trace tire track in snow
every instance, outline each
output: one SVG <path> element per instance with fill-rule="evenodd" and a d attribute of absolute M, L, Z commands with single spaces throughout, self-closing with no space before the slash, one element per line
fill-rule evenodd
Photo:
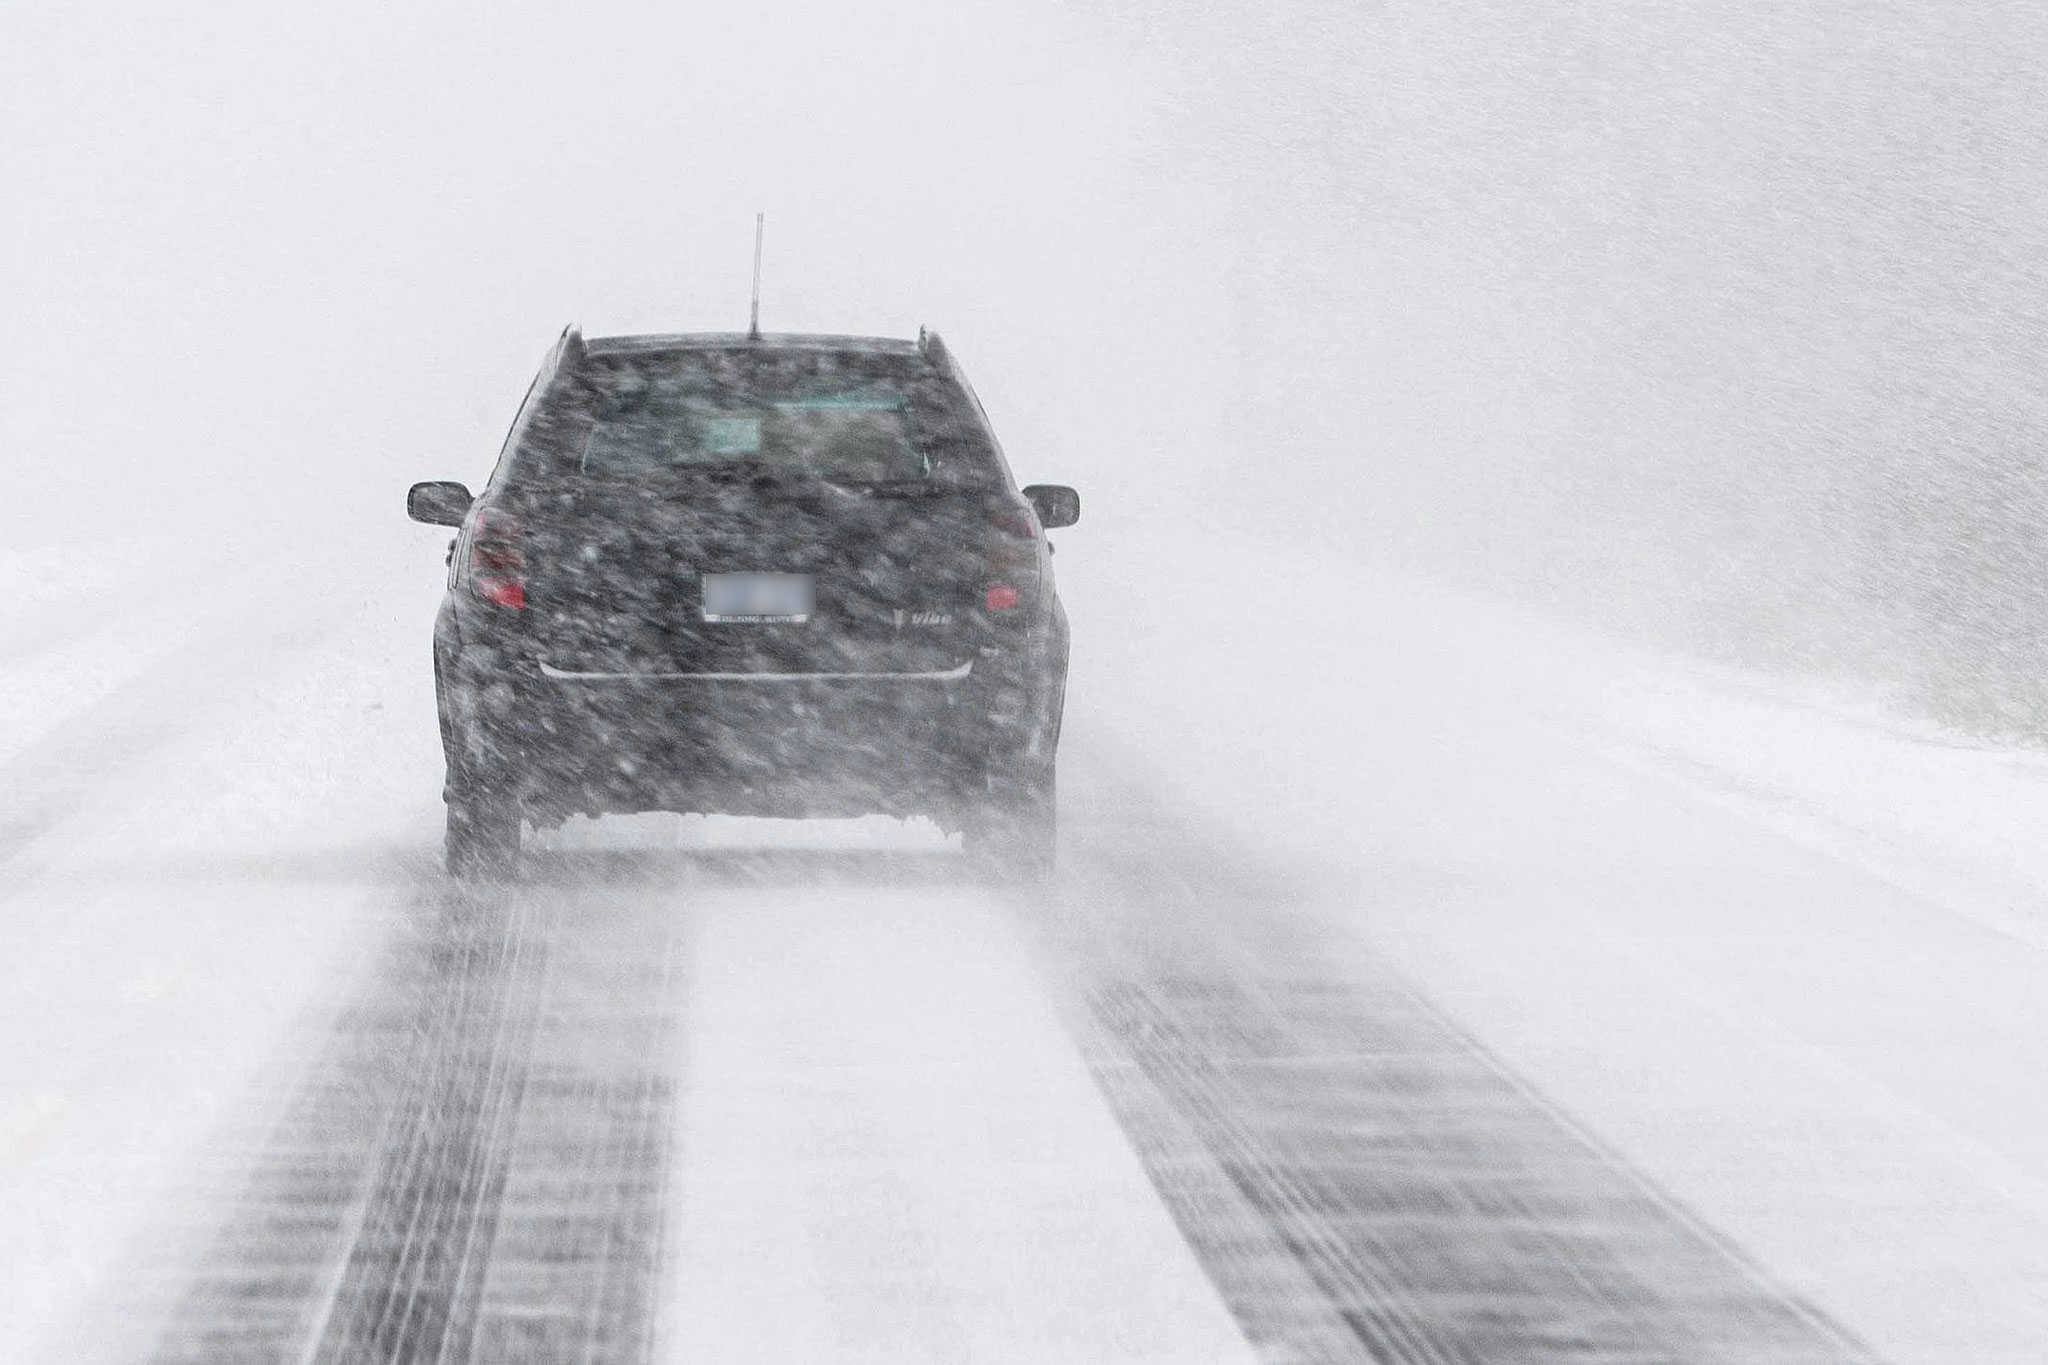
<path fill-rule="evenodd" d="M 1081 971 L 1079 1030 L 1100 1084 L 1173 1215 L 1256 1348 L 1274 1362 L 1373 1361 L 1417 1365 L 1679 1362 L 1815 1365 L 1870 1361 L 1869 1350 L 1797 1297 L 1538 1095 L 1389 967 L 1368 960 L 1335 966 L 1284 922 L 1285 881 L 1232 860 L 1225 844 L 1198 838 L 1101 764 L 1089 765 L 1096 818 L 1070 821 L 1068 868 L 1051 928 L 1057 952 Z"/>
<path fill-rule="evenodd" d="M 317 1365 L 461 1359 L 490 1247 L 514 1120 L 526 1082 L 534 1007 L 545 965 L 544 951 L 530 928 L 531 906 L 521 898 L 470 903 L 457 896 L 445 939 L 436 944 L 421 1038 L 358 1217 L 352 1220 L 351 1243 L 309 1360 Z"/>
<path fill-rule="evenodd" d="M 448 1362 L 526 1359 L 635 1362 L 648 1351 L 674 1086 L 667 1068 L 671 942 L 618 896 L 551 885 L 545 864 L 536 880 L 475 895 L 453 887 L 422 890 L 415 903 L 423 930 L 341 1028 L 254 1166 L 242 1203 L 193 1279 L 155 1355 L 165 1365 L 207 1362 Z"/>
<path fill-rule="evenodd" d="M 1477 1365 L 1481 1362 L 1719 1361 L 1798 1365 L 1869 1360 L 1868 1353 L 1523 1088 L 1406 987 L 1382 980 L 1369 993 L 1297 985 L 1282 1016 L 1232 984 L 1185 979 L 1108 985 L 1090 1001 L 1097 1022 L 1122 1056 L 1097 1056 L 1112 1101 L 1136 1128 L 1162 1191 L 1254 1338 L 1278 1359 L 1361 1359 L 1419 1365 Z M 1243 1264 L 1247 1228 L 1298 1266 L 1322 1303 L 1274 1303 L 1275 1274 L 1248 1286 Z M 1353 1342 L 1336 1346 L 1321 1310 L 1328 1305 Z M 1206 1181 L 1212 1188 L 1199 1208 L 1188 1193 Z"/>
<path fill-rule="evenodd" d="M 540 855 L 531 861 L 551 908 L 550 986 L 528 1063 L 524 1100 L 497 1207 L 494 1244 L 484 1275 L 468 1351 L 444 1359 L 621 1362 L 645 1360 L 652 1350 L 676 1092 L 673 1040 L 676 1023 L 677 940 L 682 920 L 666 895 L 650 895 L 626 867 L 594 866 L 574 856 Z"/>

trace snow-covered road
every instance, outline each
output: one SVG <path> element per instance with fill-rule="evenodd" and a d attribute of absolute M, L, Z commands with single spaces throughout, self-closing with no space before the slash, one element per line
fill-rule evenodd
<path fill-rule="evenodd" d="M 7 572 L 39 588 L 0 665 L 17 696 L 0 751 L 0 900 L 13 932 L 0 975 L 0 1202 L 13 1212 L 0 1278 L 21 1359 L 1851 1361 L 2034 1361 L 2048 1353 L 2048 1121 L 2037 1080 L 2048 1060 L 2048 863 L 2018 841 L 2048 809 L 2044 763 L 1573 636 L 1510 613 L 1252 544 L 1226 556 L 1124 531 L 1109 542 L 1063 539 L 1060 568 L 1077 627 L 1060 880 L 1041 898 L 978 886 L 929 827 L 640 819 L 573 826 L 543 841 L 516 886 L 465 894 L 442 883 L 427 641 L 439 546 L 413 534 L 351 548 L 352 571 L 267 582 L 223 565 L 182 581 L 129 573 L 134 605 L 81 632 L 58 594 L 98 592 L 23 561 Z M 1288 602 L 1247 604 L 1227 565 L 1259 562 L 1310 588 Z M 1118 586 L 1166 577 L 1204 609 L 1135 610 Z"/>

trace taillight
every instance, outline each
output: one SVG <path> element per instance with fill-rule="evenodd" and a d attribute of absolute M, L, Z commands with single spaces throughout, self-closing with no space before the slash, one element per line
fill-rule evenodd
<path fill-rule="evenodd" d="M 1040 534 L 1036 517 L 1028 507 L 1004 506 L 991 515 L 992 533 L 989 538 L 988 580 L 984 592 L 984 607 L 988 613 L 1008 613 L 1026 605 L 1036 587 L 1039 570 L 1037 541 Z"/>
<path fill-rule="evenodd" d="M 520 526 L 515 518 L 504 512 L 479 511 L 472 526 L 468 562 L 469 591 L 480 600 L 515 611 L 525 607 L 524 562 Z"/>

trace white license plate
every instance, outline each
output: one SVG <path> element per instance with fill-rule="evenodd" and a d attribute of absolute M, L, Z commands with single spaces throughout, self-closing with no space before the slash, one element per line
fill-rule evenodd
<path fill-rule="evenodd" d="M 814 581 L 812 575 L 784 573 L 733 573 L 729 574 L 707 574 L 702 577 L 702 620 L 713 623 L 804 623 L 814 611 Z"/>

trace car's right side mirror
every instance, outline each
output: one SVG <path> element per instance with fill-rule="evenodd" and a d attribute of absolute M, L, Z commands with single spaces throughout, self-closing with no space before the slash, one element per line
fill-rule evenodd
<path fill-rule="evenodd" d="M 414 484 L 409 490 L 407 498 L 407 514 L 413 520 L 432 525 L 459 526 L 473 502 L 473 497 L 464 484 L 448 481 L 428 481 Z"/>
<path fill-rule="evenodd" d="M 1022 494 L 1033 506 L 1043 527 L 1048 530 L 1057 529 L 1074 525 L 1080 517 L 1080 499 L 1077 491 L 1071 487 L 1060 485 L 1032 485 L 1021 489 Z"/>

